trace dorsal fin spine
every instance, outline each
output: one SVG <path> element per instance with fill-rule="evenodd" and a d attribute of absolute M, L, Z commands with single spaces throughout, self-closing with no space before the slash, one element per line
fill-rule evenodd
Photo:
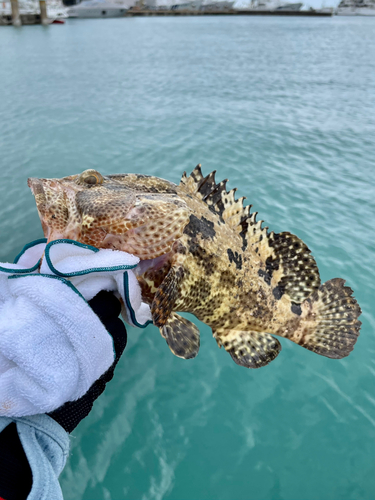
<path fill-rule="evenodd" d="M 215 170 L 213 171 L 205 177 L 202 178 L 197 187 L 197 190 L 200 191 L 202 186 L 207 182 L 211 180 L 216 187 L 215 178 L 216 170 Z"/>

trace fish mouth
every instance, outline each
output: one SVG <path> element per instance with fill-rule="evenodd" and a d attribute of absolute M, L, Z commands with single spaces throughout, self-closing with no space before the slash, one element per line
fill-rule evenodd
<path fill-rule="evenodd" d="M 57 205 L 62 201 L 59 197 L 64 195 L 64 191 L 58 180 L 50 179 L 29 178 L 27 182 L 34 196 L 44 235 L 47 238 L 48 242 L 62 236 L 61 234 L 57 234 L 56 227 L 58 223 L 61 230 L 61 220 L 51 213 L 51 208 L 54 204 Z"/>
<path fill-rule="evenodd" d="M 44 194 L 44 192 L 43 185 L 41 179 L 37 178 L 28 178 L 27 185 L 28 183 L 28 186 L 32 191 L 34 195 L 39 192 L 40 188 Z"/>
<path fill-rule="evenodd" d="M 29 178 L 27 182 L 29 187 L 30 188 L 35 199 L 36 204 L 43 231 L 45 237 L 49 240 L 50 234 L 50 230 L 48 226 L 45 221 L 45 217 L 47 212 L 47 200 L 42 180 L 37 178 Z"/>

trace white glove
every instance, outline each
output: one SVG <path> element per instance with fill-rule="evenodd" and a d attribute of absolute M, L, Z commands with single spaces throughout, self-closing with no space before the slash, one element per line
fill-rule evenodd
<path fill-rule="evenodd" d="M 0 264 L 0 416 L 21 416 L 52 411 L 68 401 L 73 401 L 83 396 L 94 382 L 107 370 L 114 360 L 112 338 L 86 302 L 102 290 L 112 291 L 123 298 L 125 319 L 132 325 L 144 327 L 151 321 L 151 314 L 148 306 L 142 302 L 138 283 L 132 271 L 140 259 L 123 252 L 108 250 L 100 250 L 68 240 L 53 242 L 46 246 L 45 240 L 38 240 L 24 249 L 13 264 Z"/>

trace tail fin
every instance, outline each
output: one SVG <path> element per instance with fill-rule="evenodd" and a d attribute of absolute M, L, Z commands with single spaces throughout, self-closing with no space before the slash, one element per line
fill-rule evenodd
<path fill-rule="evenodd" d="M 359 335 L 361 322 L 357 319 L 361 313 L 361 309 L 352 294 L 351 288 L 344 286 L 345 280 L 339 278 L 335 278 L 324 283 L 301 304 L 301 318 L 298 328 L 287 337 L 291 340 L 316 353 L 331 358 L 340 359 L 349 355 L 353 348 Z"/>

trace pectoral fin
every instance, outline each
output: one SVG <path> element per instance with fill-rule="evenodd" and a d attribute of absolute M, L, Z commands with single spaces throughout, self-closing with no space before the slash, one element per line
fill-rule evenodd
<path fill-rule="evenodd" d="M 173 312 L 174 307 L 177 299 L 181 282 L 184 277 L 184 270 L 182 266 L 173 266 L 170 270 L 155 294 L 151 309 L 154 325 L 159 327 L 161 335 L 165 338 L 168 345 L 173 353 L 177 356 L 185 359 L 189 359 L 195 357 L 199 351 L 200 341 L 199 329 L 191 322 Z"/>
<path fill-rule="evenodd" d="M 151 311 L 154 325 L 160 328 L 164 326 L 173 310 L 178 294 L 180 284 L 184 276 L 184 272 L 183 267 L 180 266 L 176 267 L 171 267 L 167 275 L 157 290 L 154 297 L 151 307 Z"/>
<path fill-rule="evenodd" d="M 245 331 L 230 330 L 225 332 L 214 332 L 214 335 L 220 347 L 223 346 L 230 355 L 236 364 L 249 368 L 259 368 L 266 365 L 276 358 L 281 350 L 281 346 L 277 339 L 267 333 L 252 331 L 249 332 Z"/>
<path fill-rule="evenodd" d="M 200 345 L 200 337 L 199 330 L 196 325 L 175 313 L 172 312 L 164 326 L 160 328 L 161 335 L 165 338 L 170 350 L 177 356 L 186 359 L 194 358 L 198 353 Z"/>

